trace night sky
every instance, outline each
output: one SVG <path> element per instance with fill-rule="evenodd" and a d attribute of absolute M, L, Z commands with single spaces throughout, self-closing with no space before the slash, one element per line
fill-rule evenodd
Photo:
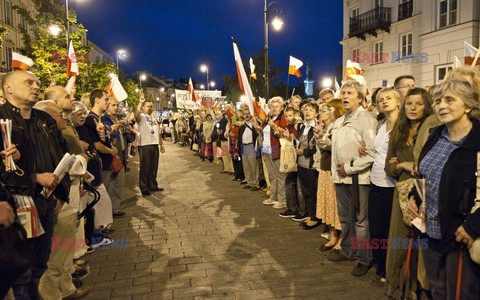
<path fill-rule="evenodd" d="M 129 59 L 119 64 L 128 74 L 141 70 L 175 79 L 192 77 L 197 82 L 206 82 L 205 74 L 200 72 L 199 67 L 203 62 L 209 66 L 210 79 L 219 83 L 225 74 L 236 74 L 231 39 L 233 35 L 240 46 L 243 59 L 257 51 L 263 49 L 264 42 L 263 31 L 263 0 L 70 0 L 70 6 L 78 12 L 78 20 L 89 30 L 87 37 L 114 57 L 116 49 L 123 48 L 129 51 Z M 287 67 L 289 54 L 311 64 L 313 77 L 317 84 L 323 76 L 334 75 L 341 62 L 342 51 L 339 42 L 342 37 L 342 0 L 277 0 L 278 4 L 273 6 L 282 9 L 282 17 L 285 23 L 283 29 L 278 32 L 270 28 L 270 57 L 281 67 Z M 290 86 L 295 85 L 300 79 L 291 78 Z M 307 73 L 304 66 L 301 74 Z"/>

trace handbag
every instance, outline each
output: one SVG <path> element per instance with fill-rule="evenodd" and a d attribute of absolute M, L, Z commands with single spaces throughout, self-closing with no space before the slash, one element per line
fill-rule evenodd
<path fill-rule="evenodd" d="M 0 281 L 3 285 L 10 286 L 24 273 L 33 265 L 34 261 L 32 250 L 28 242 L 26 232 L 17 216 L 16 207 L 12 197 L 7 193 L 8 202 L 15 212 L 15 217 L 14 222 L 7 228 L 0 227 Z M 2 190 L 5 190 L 2 184 Z"/>
<path fill-rule="evenodd" d="M 403 217 L 403 220 L 406 225 L 411 226 L 410 216 L 408 210 L 409 194 L 412 189 L 414 186 L 414 178 L 410 178 L 402 181 L 400 181 L 395 184 L 398 196 L 398 199 L 402 213 Z"/>
<path fill-rule="evenodd" d="M 123 168 L 123 164 L 118 155 L 114 155 L 112 161 L 112 173 L 114 174 L 118 174 L 122 169 Z"/>
<path fill-rule="evenodd" d="M 279 171 L 283 173 L 296 172 L 297 170 L 297 156 L 295 147 L 293 143 L 293 141 L 288 141 L 287 139 L 281 138 L 280 139 L 281 148 L 280 157 L 280 164 Z"/>

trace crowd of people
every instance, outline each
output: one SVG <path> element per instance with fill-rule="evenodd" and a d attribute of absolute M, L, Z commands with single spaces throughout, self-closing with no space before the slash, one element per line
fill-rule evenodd
<path fill-rule="evenodd" d="M 98 89 L 82 96 L 82 101 L 74 101 L 74 91 L 69 93 L 63 86 L 47 86 L 42 96 L 40 83 L 36 76 L 28 71 L 17 70 L 2 76 L 1 83 L 4 102 L 0 107 L 0 120 L 11 120 L 11 142 L 6 137 L 6 126 L 0 139 L 0 149 L 3 161 L 0 165 L 0 221 L 2 244 L 2 252 L 0 264 L 0 299 L 4 298 L 10 287 L 16 299 L 77 299 L 89 294 L 89 288 L 83 286 L 82 278 L 89 274 L 87 262 L 81 258 L 101 247 L 112 245 L 122 247 L 112 237 L 115 231 L 114 219 L 126 216 L 120 208 L 125 194 L 124 187 L 130 148 L 138 136 L 132 124 L 139 122 L 138 130 L 143 130 L 143 122 L 138 111 L 125 114 L 119 107 L 119 101 L 102 90 Z M 76 156 L 64 171 L 59 173 L 57 167 L 67 153 Z M 5 162 L 12 157 L 15 167 Z"/>
<path fill-rule="evenodd" d="M 327 240 L 318 250 L 328 252 L 328 260 L 335 262 L 352 260 L 356 262 L 352 276 L 364 276 L 373 265 L 377 269 L 370 278 L 372 285 L 384 287 L 386 295 L 395 299 L 456 299 L 480 299 L 480 266 L 471 259 L 471 254 L 480 250 L 472 245 L 480 236 L 480 211 L 473 212 L 477 191 L 477 154 L 480 150 L 479 138 L 480 122 L 480 71 L 472 67 L 461 67 L 451 71 L 441 84 L 424 88 L 418 87 L 413 76 L 407 75 L 397 77 L 393 87 L 377 88 L 369 98 L 366 87 L 355 81 L 345 81 L 337 97 L 331 89 L 322 90 L 317 101 L 306 101 L 295 95 L 287 101 L 279 97 L 272 97 L 265 108 L 269 116 L 263 120 L 244 102 L 240 109 L 227 105 L 224 110 L 203 108 L 195 111 L 176 121 L 177 132 L 182 134 L 181 143 L 189 137 L 191 150 L 203 161 L 224 165 L 221 172 L 229 174 L 246 189 L 264 192 L 268 198 L 262 203 L 282 210 L 278 216 L 299 222 L 303 229 L 310 230 L 324 224 L 325 232 L 320 234 Z"/>

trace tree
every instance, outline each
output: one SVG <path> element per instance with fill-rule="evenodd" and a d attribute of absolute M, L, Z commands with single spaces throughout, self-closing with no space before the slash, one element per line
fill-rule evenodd
<path fill-rule="evenodd" d="M 7 29 L 9 28 L 3 25 L 0 25 L 0 50 L 3 49 L 4 38 L 6 34 L 7 34 L 9 29 Z"/>
<path fill-rule="evenodd" d="M 133 80 L 129 79 L 124 82 L 122 82 L 122 84 L 125 90 L 129 96 L 126 100 L 126 101 L 131 108 L 135 108 L 138 104 L 139 99 L 138 94 L 136 91 L 138 90 L 138 85 Z"/>

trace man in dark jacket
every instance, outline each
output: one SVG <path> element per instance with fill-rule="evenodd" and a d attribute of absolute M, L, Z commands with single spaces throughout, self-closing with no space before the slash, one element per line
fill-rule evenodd
<path fill-rule="evenodd" d="M 5 74 L 2 85 L 7 103 L 0 107 L 0 118 L 12 120 L 12 143 L 16 144 L 22 156 L 17 163 L 18 170 L 14 172 L 6 172 L 2 163 L 0 169 L 3 182 L 13 195 L 17 203 L 21 197 L 24 200 L 33 199 L 41 227 L 29 240 L 31 244 L 35 258 L 35 262 L 31 269 L 26 273 L 14 284 L 13 288 L 16 298 L 27 299 L 39 299 L 38 288 L 39 281 L 46 269 L 51 249 L 51 242 L 55 219 L 55 212 L 59 211 L 63 202 L 68 202 L 69 188 L 68 176 L 61 181 L 52 173 L 65 153 L 65 144 L 63 139 L 54 119 L 47 114 L 33 108 L 39 99 L 40 89 L 40 82 L 32 73 L 24 71 L 17 71 Z M 40 194 L 44 188 L 54 188 L 52 195 L 47 198 Z"/>

